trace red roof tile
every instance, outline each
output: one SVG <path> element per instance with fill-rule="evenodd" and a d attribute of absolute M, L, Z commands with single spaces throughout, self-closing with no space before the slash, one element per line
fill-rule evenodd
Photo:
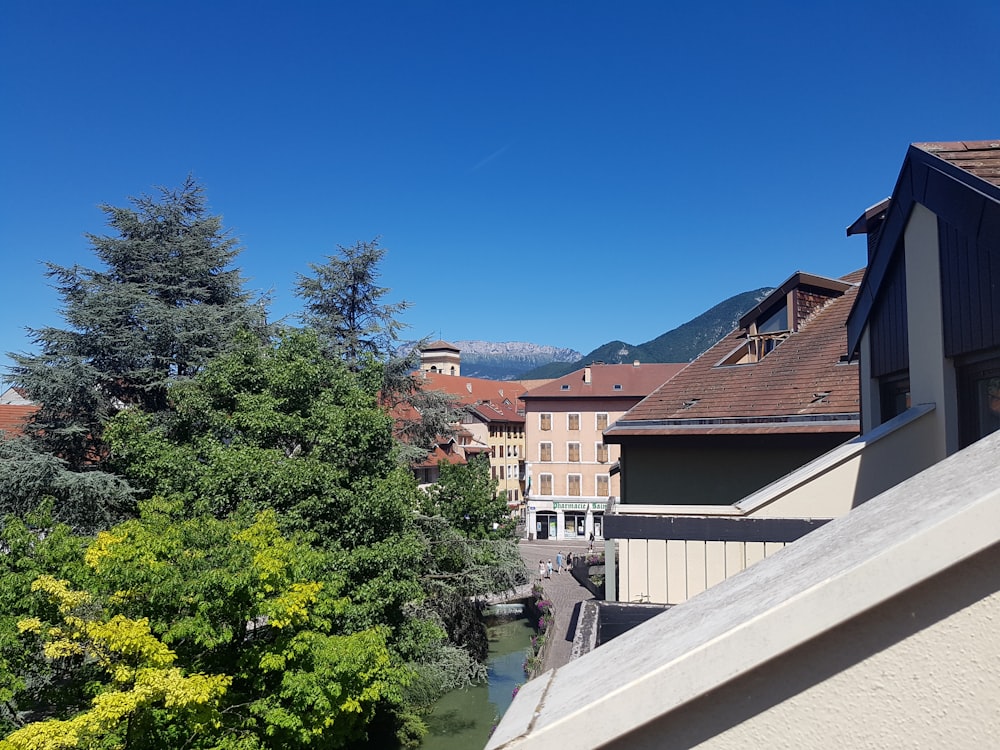
<path fill-rule="evenodd" d="M 858 431 L 859 402 L 857 365 L 842 362 L 847 350 L 845 322 L 863 275 L 863 269 L 842 278 L 851 285 L 844 293 L 823 305 L 772 351 L 756 363 L 724 366 L 718 364 L 746 341 L 746 329 L 735 330 L 634 407 L 609 429 L 605 435 L 674 434 L 678 431 L 721 434 L 812 431 L 819 427 L 826 431 Z"/>
<path fill-rule="evenodd" d="M 524 405 L 520 399 L 526 389 L 516 381 L 500 381 L 451 375 L 422 371 L 416 374 L 422 388 L 448 393 L 456 397 L 461 404 L 472 407 L 483 419 L 516 422 L 524 422 Z"/>
<path fill-rule="evenodd" d="M 12 405 L 6 404 L 0 406 L 0 437 L 10 438 L 22 435 L 27 421 L 38 409 L 38 405 Z"/>
<path fill-rule="evenodd" d="M 642 363 L 638 364 L 593 364 L 531 390 L 524 395 L 523 399 L 542 398 L 633 397 L 645 397 L 686 367 L 686 363 Z M 586 382 L 589 370 L 590 383 Z"/>

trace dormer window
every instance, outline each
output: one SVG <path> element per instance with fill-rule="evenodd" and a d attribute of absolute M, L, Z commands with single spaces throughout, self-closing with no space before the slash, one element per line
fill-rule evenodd
<path fill-rule="evenodd" d="M 756 333 L 761 334 L 776 333 L 789 331 L 788 314 L 787 304 L 783 304 L 766 318 L 756 324 Z"/>

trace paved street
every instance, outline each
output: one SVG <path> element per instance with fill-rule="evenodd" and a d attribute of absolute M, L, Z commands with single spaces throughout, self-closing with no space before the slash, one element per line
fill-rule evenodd
<path fill-rule="evenodd" d="M 541 583 L 546 597 L 554 604 L 555 622 L 549 631 L 548 644 L 543 671 L 560 667 L 569 661 L 575 633 L 576 616 L 581 602 L 592 599 L 592 594 L 575 580 L 572 574 L 564 570 L 561 574 L 553 573 L 550 579 L 542 579 Z M 518 546 L 533 581 L 538 580 L 538 564 L 540 559 L 555 562 L 557 552 L 562 551 L 564 559 L 569 551 L 575 556 L 587 554 L 588 544 L 586 540 L 573 541 L 559 540 L 529 541 L 521 539 Z M 603 540 L 595 543 L 595 552 L 603 548 Z"/>

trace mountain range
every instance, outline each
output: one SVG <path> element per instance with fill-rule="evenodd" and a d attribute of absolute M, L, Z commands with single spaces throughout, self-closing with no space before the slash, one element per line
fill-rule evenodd
<path fill-rule="evenodd" d="M 496 380 L 543 379 L 560 377 L 593 362 L 615 363 L 646 362 L 689 362 L 735 328 L 740 317 L 771 292 L 772 288 L 761 288 L 734 295 L 687 322 L 643 344 L 635 345 L 619 340 L 611 341 L 585 355 L 572 349 L 521 342 L 456 341 L 452 343 L 461 350 L 462 375 Z M 409 350 L 415 342 L 410 342 L 401 349 Z"/>

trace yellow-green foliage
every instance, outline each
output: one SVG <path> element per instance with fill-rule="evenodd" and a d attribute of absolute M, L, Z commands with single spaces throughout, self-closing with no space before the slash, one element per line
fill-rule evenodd
<path fill-rule="evenodd" d="M 93 747 L 122 733 L 128 720 L 143 710 L 162 708 L 169 712 L 194 712 L 197 717 L 191 729 L 197 731 L 216 722 L 215 710 L 233 679 L 226 675 L 184 675 L 174 664 L 176 654 L 151 633 L 147 619 L 132 620 L 119 614 L 105 620 L 94 617 L 101 612 L 87 592 L 75 591 L 64 581 L 46 575 L 38 578 L 31 588 L 45 593 L 57 607 L 63 624 L 47 628 L 38 618 L 26 618 L 19 623 L 20 632 L 38 635 L 42 642 L 43 652 L 48 659 L 80 658 L 96 661 L 111 678 L 105 689 L 93 698 L 90 708 L 66 720 L 53 719 L 32 723 L 14 732 L 0 742 L 1 750 L 58 750 L 62 748 Z"/>

